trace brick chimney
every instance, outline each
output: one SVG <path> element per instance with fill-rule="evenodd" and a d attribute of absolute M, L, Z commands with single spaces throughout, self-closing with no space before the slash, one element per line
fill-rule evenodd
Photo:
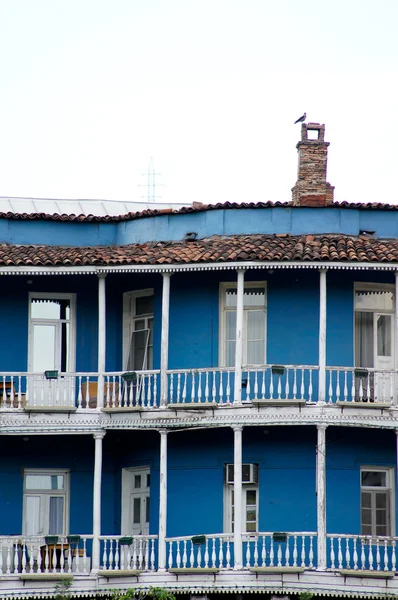
<path fill-rule="evenodd" d="M 327 167 L 327 151 L 329 143 L 324 141 L 325 125 L 316 123 L 302 123 L 301 132 L 301 139 L 296 146 L 298 150 L 298 178 L 296 184 L 292 189 L 292 197 L 293 205 L 297 206 L 320 207 L 329 205 L 333 203 L 334 187 L 326 181 Z"/>

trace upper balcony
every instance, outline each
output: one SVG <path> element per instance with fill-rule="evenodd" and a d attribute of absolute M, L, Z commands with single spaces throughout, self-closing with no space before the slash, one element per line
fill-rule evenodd
<path fill-rule="evenodd" d="M 0 356 L 0 405 L 3 410 L 50 411 L 138 411 L 170 408 L 182 409 L 272 405 L 332 405 L 386 408 L 397 404 L 397 367 L 395 347 L 396 290 L 394 273 L 388 271 L 365 273 L 333 271 L 319 273 L 309 269 L 274 270 L 258 268 L 248 270 L 237 279 L 233 271 L 194 273 L 134 275 L 116 274 L 100 277 L 97 292 L 97 279 L 90 276 L 61 276 L 5 278 L 7 293 L 0 297 L 0 321 L 4 344 Z"/>

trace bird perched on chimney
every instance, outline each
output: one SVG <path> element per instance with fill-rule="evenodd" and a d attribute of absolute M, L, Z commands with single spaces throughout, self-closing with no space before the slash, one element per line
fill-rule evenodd
<path fill-rule="evenodd" d="M 307 116 L 305 112 L 304 113 L 304 114 L 294 122 L 294 124 L 301 123 L 305 121 L 306 117 Z"/>

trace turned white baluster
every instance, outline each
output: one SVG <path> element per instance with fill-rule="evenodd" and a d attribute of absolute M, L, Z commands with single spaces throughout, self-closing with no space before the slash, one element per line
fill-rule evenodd
<path fill-rule="evenodd" d="M 330 538 L 330 556 L 331 568 L 334 569 L 335 569 L 335 560 L 334 541 L 334 537 Z"/>
<path fill-rule="evenodd" d="M 352 384 L 351 385 L 351 401 L 354 402 L 355 400 L 355 376 L 353 370 L 351 373 Z"/>
<path fill-rule="evenodd" d="M 304 396 L 305 392 L 304 372 L 304 369 L 301 369 L 301 383 L 300 388 L 301 400 L 305 400 Z"/>
<path fill-rule="evenodd" d="M 189 563 L 191 568 L 195 567 L 194 556 L 194 547 L 191 541 L 190 548 L 190 554 Z"/>
<path fill-rule="evenodd" d="M 305 540 L 306 542 L 305 536 L 302 536 L 301 555 L 301 567 L 305 567 L 306 565 L 306 557 Z"/>
<path fill-rule="evenodd" d="M 259 543 L 258 537 L 254 542 L 254 566 L 257 567 L 258 565 L 259 552 L 258 551 L 258 541 Z"/>
<path fill-rule="evenodd" d="M 187 372 L 185 372 L 184 375 L 184 379 L 182 395 L 182 402 L 184 403 L 186 402 L 187 390 Z"/>
<path fill-rule="evenodd" d="M 247 378 L 246 395 L 246 401 L 250 401 L 251 383 L 250 371 L 248 370 L 247 374 Z"/>
<path fill-rule="evenodd" d="M 376 564 L 377 566 L 376 568 L 379 572 L 381 568 L 381 564 L 380 546 L 379 540 L 377 537 L 376 544 Z"/>
<path fill-rule="evenodd" d="M 285 566 L 287 567 L 291 565 L 289 565 L 290 559 L 290 550 L 289 546 L 290 540 L 290 536 L 287 536 L 286 542 L 285 553 Z"/>
<path fill-rule="evenodd" d="M 396 570 L 396 542 L 394 539 L 392 542 L 391 567 L 391 569 L 394 573 Z"/>
<path fill-rule="evenodd" d="M 274 393 L 274 389 L 273 374 L 271 369 L 270 374 L 270 388 L 269 386 L 270 399 L 273 399 Z"/>
<path fill-rule="evenodd" d="M 311 402 L 312 402 L 313 387 L 312 382 L 312 370 L 310 367 L 309 372 L 309 378 L 308 397 L 308 401 Z"/>
<path fill-rule="evenodd" d="M 261 557 L 262 567 L 266 566 L 266 540 L 265 536 L 262 536 L 262 542 Z"/>
<path fill-rule="evenodd" d="M 297 547 L 297 535 L 294 535 L 293 554 L 293 567 L 297 567 L 298 552 Z"/>
<path fill-rule="evenodd" d="M 266 371 L 265 368 L 262 372 L 261 385 L 261 399 L 264 400 L 265 400 L 266 387 L 266 381 L 265 383 L 266 375 Z"/>
<path fill-rule="evenodd" d="M 344 401 L 347 402 L 348 398 L 348 393 L 347 376 L 347 370 L 344 370 L 344 386 L 343 391 L 344 397 Z"/>
<path fill-rule="evenodd" d="M 332 381 L 333 375 L 333 371 L 331 370 L 329 370 L 329 377 L 328 396 L 328 401 L 330 405 L 332 403 L 333 391 Z"/>
<path fill-rule="evenodd" d="M 168 562 L 169 568 L 172 568 L 173 566 L 173 554 L 172 550 L 173 546 L 173 541 L 170 541 L 169 543 L 169 547 Z M 176 540 L 177 548 L 179 543 L 178 541 L 177 541 Z"/>
<path fill-rule="evenodd" d="M 295 367 L 293 370 L 293 400 L 296 400 L 297 398 L 297 370 Z"/>
<path fill-rule="evenodd" d="M 340 392 L 341 394 L 340 385 L 340 371 L 336 371 L 336 401 L 339 402 L 340 400 Z"/>
<path fill-rule="evenodd" d="M 354 570 L 358 570 L 358 561 L 357 542 L 357 538 L 354 538 L 353 541 L 353 556 Z"/>
<path fill-rule="evenodd" d="M 183 568 L 186 568 L 187 564 L 187 540 L 184 540 L 183 545 L 183 549 L 182 562 Z"/>
<path fill-rule="evenodd" d="M 366 559 L 365 552 L 365 540 L 364 538 L 360 538 L 361 548 L 360 558 L 361 564 L 361 569 L 364 570 L 365 568 Z"/>
<path fill-rule="evenodd" d="M 348 538 L 345 539 L 346 550 L 345 555 L 345 559 L 346 563 L 345 568 L 350 569 L 351 567 L 351 558 L 349 542 L 351 540 Z"/>
<path fill-rule="evenodd" d="M 178 373 L 177 378 L 177 393 L 176 402 L 179 403 L 181 402 L 181 396 L 180 398 L 181 390 L 181 375 L 182 374 Z M 173 377 L 173 373 L 169 376 Z"/>
<path fill-rule="evenodd" d="M 282 377 L 280 373 L 278 373 L 277 376 L 277 382 L 278 380 L 277 387 L 277 392 L 278 396 L 277 399 L 280 400 L 281 400 L 282 384 Z"/>
<path fill-rule="evenodd" d="M 249 540 L 247 541 L 246 552 L 246 566 L 248 569 L 251 565 L 251 551 L 250 547 L 251 541 Z"/>
<path fill-rule="evenodd" d="M 231 555 L 230 545 L 230 541 L 228 538 L 227 542 L 226 555 L 226 568 L 229 569 L 230 569 Z"/>
<path fill-rule="evenodd" d="M 204 559 L 204 564 L 205 568 L 208 568 L 209 558 L 208 542 L 208 538 L 206 538 L 205 546 Z"/>
<path fill-rule="evenodd" d="M 373 559 L 372 538 L 369 538 L 369 544 L 368 542 L 369 550 L 368 556 L 369 566 L 369 570 L 374 570 Z"/>
<path fill-rule="evenodd" d="M 213 537 L 212 539 L 212 543 L 211 558 L 212 568 L 216 568 L 216 538 Z"/>
<path fill-rule="evenodd" d="M 289 369 L 286 369 L 286 374 L 285 391 L 285 399 L 289 399 L 290 390 L 289 379 L 289 373 L 290 373 Z"/>
<path fill-rule="evenodd" d="M 219 553 L 218 557 L 219 563 L 219 568 L 223 568 L 224 558 L 223 540 L 221 538 L 219 541 Z"/>
<path fill-rule="evenodd" d="M 313 536 L 310 536 L 310 540 L 309 557 L 309 568 L 313 568 L 314 551 L 313 548 Z"/>
<path fill-rule="evenodd" d="M 343 557 L 341 546 L 341 539 L 342 538 L 338 537 L 338 568 L 341 569 L 343 568 L 343 563 L 342 565 Z"/>
<path fill-rule="evenodd" d="M 255 370 L 254 377 L 254 390 L 253 388 L 254 395 L 254 399 L 257 400 L 258 398 L 258 372 L 259 371 Z"/>
<path fill-rule="evenodd" d="M 205 380 L 205 402 L 208 403 L 209 401 L 209 373 L 210 372 L 206 371 Z"/>
<path fill-rule="evenodd" d="M 270 543 L 270 566 L 274 566 L 274 544 L 273 539 L 271 536 Z"/>
<path fill-rule="evenodd" d="M 197 400 L 199 404 L 201 402 L 202 394 L 202 372 L 199 372 L 198 375 L 198 383 Z"/>
<path fill-rule="evenodd" d="M 213 370 L 212 387 L 212 402 L 215 403 L 216 401 L 216 380 L 214 371 Z"/>
<path fill-rule="evenodd" d="M 387 539 L 385 539 L 384 542 L 384 571 L 388 571 L 389 570 L 388 563 L 388 548 Z"/>
<path fill-rule="evenodd" d="M 231 392 L 230 381 L 230 371 L 227 371 L 227 382 L 226 395 L 227 403 L 230 403 Z"/>
<path fill-rule="evenodd" d="M 219 386 L 219 404 L 224 403 L 224 387 L 223 376 L 223 372 L 220 371 L 219 374 L 220 379 Z M 216 377 L 216 372 L 213 372 L 213 376 Z"/>

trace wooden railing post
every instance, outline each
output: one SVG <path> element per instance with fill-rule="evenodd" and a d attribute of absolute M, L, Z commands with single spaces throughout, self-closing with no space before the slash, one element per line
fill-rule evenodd
<path fill-rule="evenodd" d="M 326 534 L 326 429 L 327 425 L 321 424 L 317 426 L 316 466 L 316 481 L 317 503 L 317 568 L 325 571 L 327 563 Z"/>

